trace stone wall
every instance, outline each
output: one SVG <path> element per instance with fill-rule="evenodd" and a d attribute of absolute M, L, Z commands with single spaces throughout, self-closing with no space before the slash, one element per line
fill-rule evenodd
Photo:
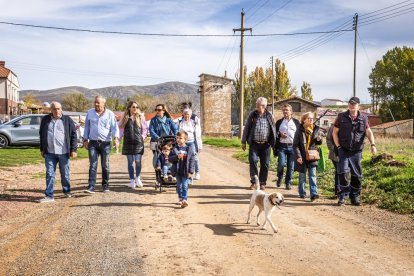
<path fill-rule="evenodd" d="M 202 134 L 206 136 L 219 137 L 231 137 L 231 96 L 233 89 L 233 87 L 230 79 L 206 74 L 200 74 L 200 104 L 201 112 L 200 117 L 202 125 Z"/>

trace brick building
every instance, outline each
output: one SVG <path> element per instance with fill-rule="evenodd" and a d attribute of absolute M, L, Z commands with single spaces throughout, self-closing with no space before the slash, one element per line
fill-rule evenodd
<path fill-rule="evenodd" d="M 220 137 L 231 137 L 231 96 L 234 91 L 232 80 L 225 77 L 216 76 L 202 73 L 200 76 L 200 106 L 201 110 L 200 117 L 202 124 L 202 134 L 207 136 Z"/>
<path fill-rule="evenodd" d="M 319 109 L 320 105 L 308 100 L 302 99 L 303 98 L 296 96 L 294 96 L 287 99 L 280 100 L 275 102 L 274 117 L 276 121 L 284 116 L 283 115 L 282 109 L 284 104 L 288 104 L 292 105 L 293 117 L 299 120 L 303 114 L 307 112 L 311 112 L 315 114 L 314 115 L 316 118 L 318 107 Z"/>
<path fill-rule="evenodd" d="M 373 132 L 376 137 L 398 137 L 409 138 L 413 137 L 413 119 L 405 119 L 407 120 L 402 120 L 393 122 L 389 122 L 371 127 L 371 128 Z"/>
<path fill-rule="evenodd" d="M 17 75 L 9 69 L 5 67 L 5 61 L 0 61 L 0 119 L 10 119 L 11 116 L 18 114 L 19 90 L 19 85 Z"/>

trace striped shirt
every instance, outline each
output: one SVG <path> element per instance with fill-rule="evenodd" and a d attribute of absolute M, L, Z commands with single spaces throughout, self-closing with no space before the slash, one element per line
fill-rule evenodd
<path fill-rule="evenodd" d="M 47 151 L 48 153 L 57 154 L 67 154 L 67 150 L 65 138 L 65 131 L 63 122 L 61 118 L 55 119 L 54 120 L 53 116 L 48 126 L 47 139 L 47 147 L 48 145 Z"/>
<path fill-rule="evenodd" d="M 266 117 L 266 115 L 262 116 L 260 116 L 257 118 L 256 125 L 254 131 L 253 141 L 258 142 L 264 142 L 268 141 L 268 138 L 270 134 L 270 127 Z"/>

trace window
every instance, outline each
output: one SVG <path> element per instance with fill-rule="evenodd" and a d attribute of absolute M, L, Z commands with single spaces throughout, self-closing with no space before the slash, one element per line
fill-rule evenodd
<path fill-rule="evenodd" d="M 297 102 L 289 102 L 289 103 L 292 107 L 292 111 L 295 112 L 301 112 L 301 103 Z"/>
<path fill-rule="evenodd" d="M 20 123 L 22 125 L 30 125 L 31 119 L 30 117 L 25 117 L 27 118 L 24 118 L 16 122 L 16 123 Z"/>
<path fill-rule="evenodd" d="M 324 123 L 322 124 L 327 126 L 329 124 L 328 120 L 324 120 L 323 122 Z"/>

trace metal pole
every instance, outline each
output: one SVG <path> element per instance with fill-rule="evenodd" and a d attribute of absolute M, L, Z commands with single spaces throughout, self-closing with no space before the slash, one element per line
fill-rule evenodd
<path fill-rule="evenodd" d="M 353 95 L 355 98 L 356 94 L 356 59 L 357 41 L 357 34 L 358 18 L 358 14 L 356 13 L 354 17 L 354 62 L 353 79 Z"/>
<path fill-rule="evenodd" d="M 243 137 L 242 136 L 243 130 L 244 116 L 243 112 L 244 112 L 244 63 L 244 31 L 248 30 L 252 31 L 252 29 L 250 28 L 244 28 L 244 11 L 242 8 L 241 17 L 241 28 L 239 29 L 233 29 L 234 32 L 239 31 L 241 32 L 240 53 L 240 86 L 239 91 L 240 89 L 240 95 L 239 99 L 240 101 L 239 122 L 239 138 Z"/>
<path fill-rule="evenodd" d="M 275 99 L 274 94 L 274 67 L 273 56 L 271 56 L 271 68 L 272 72 L 271 79 L 271 85 L 272 89 L 271 93 L 272 97 L 272 114 L 274 117 L 274 103 Z"/>

